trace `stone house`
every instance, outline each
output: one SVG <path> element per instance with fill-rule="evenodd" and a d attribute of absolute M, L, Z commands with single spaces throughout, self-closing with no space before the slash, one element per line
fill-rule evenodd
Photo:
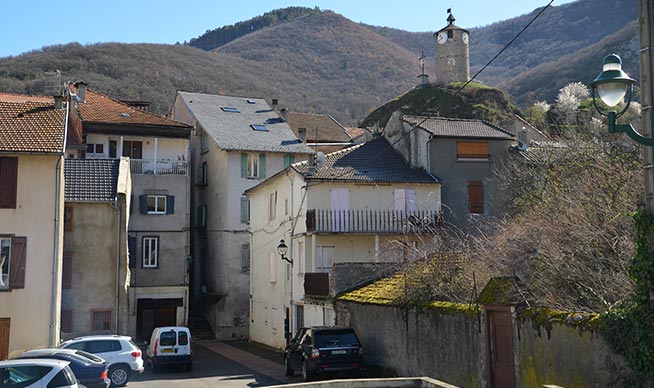
<path fill-rule="evenodd" d="M 67 159 L 64 167 L 65 183 L 64 240 L 62 274 L 61 330 L 63 339 L 91 333 L 128 333 L 129 304 L 128 293 L 130 274 L 128 266 L 128 229 L 131 192 L 131 179 L 129 158 L 114 159 Z"/>
<path fill-rule="evenodd" d="M 56 346 L 60 340 L 59 327 L 64 204 L 64 153 L 66 133 L 66 106 L 61 98 L 27 96 L 1 93 L 0 98 L 0 361 L 30 348 Z"/>
<path fill-rule="evenodd" d="M 218 338 L 247 338 L 249 334 L 250 308 L 250 232 L 249 228 L 250 210 L 247 198 L 243 192 L 294 162 L 307 158 L 315 152 L 296 137 L 285 120 L 262 99 L 205 94 L 179 91 L 172 112 L 172 117 L 195 127 L 195 134 L 191 139 L 194 183 L 193 206 L 195 210 L 193 228 L 193 276 L 193 293 Z M 252 213 L 254 218 L 261 216 L 257 213 Z"/>
<path fill-rule="evenodd" d="M 124 103 L 92 90 L 84 82 L 68 86 L 71 97 L 71 127 L 78 141 L 67 153 L 69 158 L 117 160 L 122 157 L 129 158 L 131 181 L 128 234 L 129 268 L 130 275 L 128 291 L 129 311 L 126 331 L 122 331 L 122 327 L 113 327 L 119 334 L 129 334 L 139 341 L 148 339 L 153 328 L 157 326 L 174 325 L 186 325 L 189 306 L 189 258 L 191 253 L 190 236 L 190 184 L 191 180 L 189 163 L 191 126 L 153 114 L 143 109 L 143 104 L 138 102 Z"/>
<path fill-rule="evenodd" d="M 379 276 L 418 253 L 428 235 L 434 233 L 440 225 L 440 180 L 423 170 L 411 168 L 383 136 L 365 143 L 329 154 L 321 161 L 295 163 L 247 191 L 253 216 L 251 220 L 251 272 L 250 339 L 283 349 L 289 335 L 305 325 L 335 325 L 333 297 L 339 292 Z M 284 261 L 277 250 L 282 239 L 288 248 Z"/>
<path fill-rule="evenodd" d="M 502 214 L 503 203 L 494 168 L 501 166 L 515 140 L 515 136 L 510 132 L 482 120 L 461 119 L 425 116 L 407 116 L 398 111 L 392 115 L 385 128 L 383 134 L 400 154 L 415 168 L 423 168 L 442 179 L 442 204 L 445 220 L 448 224 L 465 229 L 479 217 L 493 217 Z"/>

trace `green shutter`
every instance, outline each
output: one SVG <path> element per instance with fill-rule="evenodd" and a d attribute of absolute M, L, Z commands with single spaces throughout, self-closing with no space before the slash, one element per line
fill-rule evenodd
<path fill-rule="evenodd" d="M 249 202 L 248 197 L 242 195 L 241 200 L 241 223 L 248 223 L 249 221 Z"/>
<path fill-rule="evenodd" d="M 174 209 L 175 197 L 173 196 L 167 195 L 169 196 L 166 196 L 167 205 L 166 208 L 166 214 L 174 214 Z"/>
<path fill-rule="evenodd" d="M 260 153 L 259 156 L 259 178 L 265 178 L 266 176 L 266 156 L 264 153 Z"/>
<path fill-rule="evenodd" d="M 283 161 L 283 168 L 285 168 L 294 163 L 295 162 L 295 158 L 294 155 L 290 154 L 284 154 Z"/>
<path fill-rule="evenodd" d="M 242 178 L 246 178 L 247 176 L 247 167 L 248 157 L 246 153 L 242 153 L 241 156 L 241 176 Z"/>

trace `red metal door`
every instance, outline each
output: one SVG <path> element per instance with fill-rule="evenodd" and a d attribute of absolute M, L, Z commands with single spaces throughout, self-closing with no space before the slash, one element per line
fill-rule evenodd
<path fill-rule="evenodd" d="M 515 387 L 515 378 L 513 349 L 512 338 L 512 324 L 511 313 L 508 311 L 487 311 L 488 317 L 488 331 L 490 366 L 490 388 L 511 388 Z"/>

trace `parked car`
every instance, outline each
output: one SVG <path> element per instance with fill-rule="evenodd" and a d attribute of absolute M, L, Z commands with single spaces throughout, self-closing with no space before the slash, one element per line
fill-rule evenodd
<path fill-rule="evenodd" d="M 64 342 L 59 347 L 66 349 L 76 349 L 85 351 L 96 355 L 105 360 L 108 368 L 108 376 L 111 381 L 111 387 L 127 385 L 131 373 L 142 373 L 144 369 L 144 365 L 141 351 L 134 343 L 129 336 L 111 335 L 93 335 L 89 336 L 78 337 Z"/>
<path fill-rule="evenodd" d="M 22 359 L 18 360 L 0 361 L 0 387 L 17 388 L 40 388 L 44 387 L 75 388 L 79 387 L 77 380 L 67 361 L 50 359 Z"/>
<path fill-rule="evenodd" d="M 153 330 L 146 352 L 146 359 L 154 371 L 160 366 L 167 366 L 184 365 L 188 371 L 192 370 L 192 361 L 193 357 L 192 350 L 192 341 L 191 334 L 188 328 L 179 326 L 168 326 L 164 327 L 157 327 Z"/>
<path fill-rule="evenodd" d="M 334 372 L 345 372 L 357 374 L 361 374 L 363 370 L 363 348 L 354 330 L 349 327 L 328 327 L 322 326 L 302 328 L 291 342 L 287 345 L 284 355 L 284 365 L 287 376 L 292 376 L 296 370 L 300 370 L 304 381 L 311 381 L 314 376 Z"/>
<path fill-rule="evenodd" d="M 106 371 L 108 370 L 106 363 L 103 359 L 81 350 L 69 349 L 56 349 L 41 349 L 26 351 L 15 359 L 56 359 L 70 362 L 69 366 L 75 375 L 79 383 L 89 388 L 108 388 L 111 382 Z"/>

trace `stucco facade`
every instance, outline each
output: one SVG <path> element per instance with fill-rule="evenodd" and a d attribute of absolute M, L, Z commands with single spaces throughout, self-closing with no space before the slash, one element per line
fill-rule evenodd
<path fill-rule="evenodd" d="M 250 339 L 282 349 L 286 344 L 287 328 L 293 334 L 302 326 L 335 324 L 335 316 L 331 298 L 334 294 L 334 263 L 397 263 L 411 259 L 412 252 L 404 248 L 408 246 L 418 248 L 429 239 L 428 234 L 419 236 L 414 229 L 392 230 L 393 218 L 401 217 L 403 211 L 396 212 L 396 190 L 415 190 L 415 211 L 440 212 L 440 184 L 435 181 L 431 183 L 368 183 L 312 181 L 290 167 L 247 192 L 253 216 L 251 220 L 251 288 Z M 354 230 L 356 222 L 348 223 L 352 228 L 345 230 L 320 230 L 312 225 L 311 214 L 323 210 L 331 211 L 334 205 L 332 191 L 345 190 L 349 199 L 348 209 L 352 211 L 347 217 L 359 217 L 368 230 Z M 293 264 L 282 260 L 276 248 L 283 238 L 289 249 L 286 256 Z M 316 282 L 326 281 L 322 295 L 313 295 Z M 276 202 L 276 207 L 271 212 L 270 205 Z M 375 224 L 373 220 L 385 220 Z"/>
<path fill-rule="evenodd" d="M 4 289 L 0 290 L 0 318 L 9 318 L 9 356 L 16 355 L 27 349 L 54 346 L 59 342 L 59 319 L 61 300 L 60 292 L 63 239 L 63 157 L 58 155 L 20 154 L 3 153 L 2 157 L 17 157 L 17 200 L 15 208 L 0 208 L 0 237 L 26 237 L 25 253 L 24 288 Z"/>

